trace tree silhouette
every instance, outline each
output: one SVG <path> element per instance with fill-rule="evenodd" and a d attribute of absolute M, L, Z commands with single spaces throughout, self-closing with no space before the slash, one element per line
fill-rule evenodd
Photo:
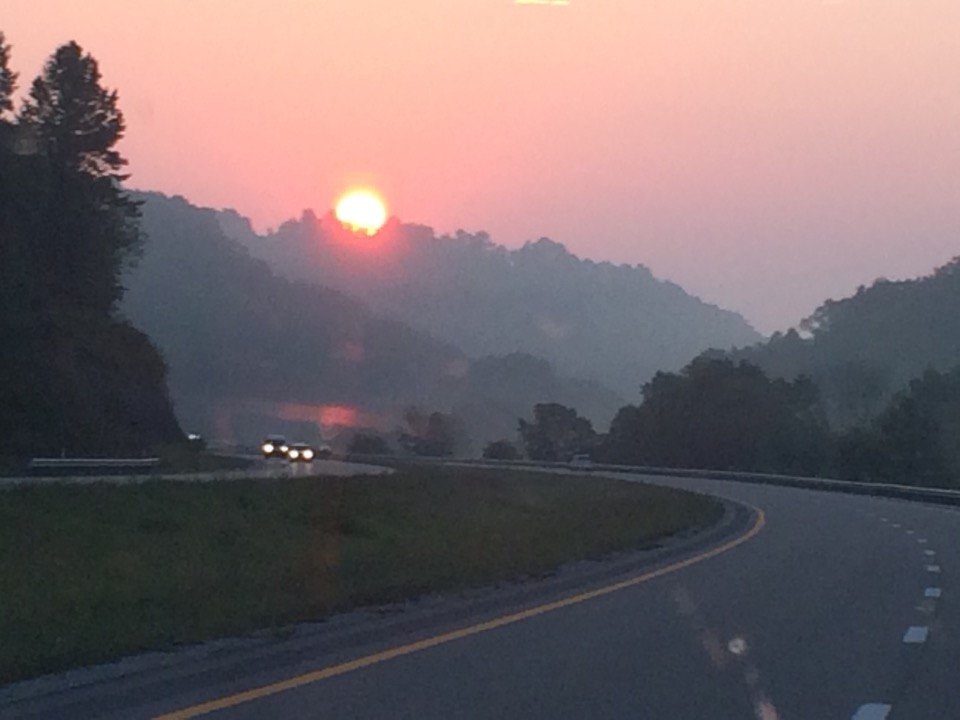
<path fill-rule="evenodd" d="M 839 441 L 838 470 L 844 477 L 902 484 L 957 486 L 960 482 L 960 366 L 947 374 L 929 370 L 911 382 L 908 389 L 898 394 L 870 425 L 847 432 Z"/>
<path fill-rule="evenodd" d="M 47 154 L 65 167 L 95 178 L 123 179 L 119 172 L 126 162 L 114 147 L 122 136 L 125 127 L 123 116 L 117 105 L 117 93 L 103 88 L 100 83 L 101 76 L 97 62 L 90 54 L 85 54 L 77 43 L 71 41 L 57 49 L 44 66 L 42 74 L 33 81 L 30 92 L 19 113 L 20 121 L 33 126 Z"/>
<path fill-rule="evenodd" d="M 770 379 L 757 367 L 745 362 L 698 358 L 677 374 L 660 372 L 643 387 L 643 404 L 623 408 L 612 423 L 606 450 L 611 459 L 622 462 L 680 467 L 700 467 L 717 469 L 772 470 L 786 472 L 814 472 L 820 469 L 828 447 L 826 425 L 819 412 L 817 388 L 805 377 L 792 382 Z"/>
<path fill-rule="evenodd" d="M 9 67 L 10 53 L 10 46 L 6 41 L 4 34 L 0 31 L 0 120 L 3 120 L 5 114 L 13 110 L 13 101 L 12 97 L 16 87 L 17 74 L 12 71 Z"/>
<path fill-rule="evenodd" d="M 102 87 L 97 61 L 72 41 L 57 49 L 34 82 L 18 116 L 20 125 L 36 139 L 39 153 L 48 161 L 35 169 L 45 175 L 42 179 L 43 192 L 34 200 L 46 203 L 52 210 L 38 214 L 42 224 L 32 232 L 35 267 L 44 269 L 36 279 L 43 284 L 42 294 L 63 316 L 72 317 L 86 313 L 94 315 L 112 312 L 124 292 L 119 279 L 125 262 L 131 259 L 140 242 L 138 206 L 127 195 L 120 184 L 126 177 L 119 172 L 127 162 L 114 147 L 124 131 L 124 119 L 117 105 L 117 94 Z"/>
<path fill-rule="evenodd" d="M 0 339 L 0 455 L 23 456 L 57 453 L 113 455 L 146 452 L 162 443 L 183 439 L 166 394 L 164 361 L 147 337 L 114 314 L 123 292 L 120 271 L 139 239 L 137 205 L 129 200 L 121 187 L 123 159 L 113 147 L 123 132 L 123 119 L 116 105 L 116 94 L 101 88 L 96 61 L 71 42 L 52 55 L 13 124 L 0 120 L 0 128 L 18 141 L 0 143 Z M 0 109 L 7 112 L 15 77 L 7 66 L 9 47 L 0 39 Z"/>
<path fill-rule="evenodd" d="M 520 459 L 520 453 L 517 447 L 510 440 L 501 439 L 489 443 L 484 447 L 483 454 L 483 458 L 487 459 L 504 460 L 516 460 Z"/>
<path fill-rule="evenodd" d="M 534 406 L 534 419 L 532 423 L 523 419 L 519 419 L 519 431 L 527 454 L 531 459 L 541 461 L 566 461 L 576 454 L 590 451 L 596 440 L 596 435 L 589 420 L 579 416 L 576 410 L 557 403 L 542 403 Z"/>

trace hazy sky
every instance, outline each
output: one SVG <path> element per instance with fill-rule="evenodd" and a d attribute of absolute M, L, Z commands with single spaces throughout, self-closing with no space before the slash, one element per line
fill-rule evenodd
<path fill-rule="evenodd" d="M 25 88 L 57 45 L 73 38 L 98 59 L 107 85 L 118 90 L 129 128 L 121 149 L 131 161 L 132 186 L 184 195 L 194 203 L 237 208 L 263 230 L 309 208 L 325 213 L 345 187 L 360 180 L 380 188 L 394 215 L 444 231 L 487 229 L 495 240 L 512 247 L 545 235 L 592 259 L 640 263 L 709 301 L 740 311 L 764 332 L 792 325 L 827 297 L 841 297 L 879 276 L 898 278 L 925 273 L 960 253 L 960 3 L 955 0 L 574 0 L 565 5 L 518 4 L 511 0 L 1 0 L 0 26 L 13 46 L 13 63 Z"/>

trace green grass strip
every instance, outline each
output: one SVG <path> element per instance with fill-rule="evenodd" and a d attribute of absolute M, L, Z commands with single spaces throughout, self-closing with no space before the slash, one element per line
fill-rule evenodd
<path fill-rule="evenodd" d="M 382 603 L 545 573 L 567 562 L 650 545 L 658 538 L 718 520 L 721 506 L 711 499 L 662 488 L 595 477 L 440 467 L 402 471 L 392 476 L 337 478 L 300 478 L 201 483 L 153 481 L 137 485 L 45 485 L 8 487 L 0 495 L 0 685 L 56 670 L 99 663 L 145 650 L 160 649 L 323 617 L 358 605 Z"/>

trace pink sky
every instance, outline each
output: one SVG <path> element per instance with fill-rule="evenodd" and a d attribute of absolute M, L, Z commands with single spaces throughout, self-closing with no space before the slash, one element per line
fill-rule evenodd
<path fill-rule="evenodd" d="M 57 45 L 73 38 L 98 59 L 107 85 L 118 90 L 129 128 L 121 149 L 129 159 L 133 186 L 183 195 L 197 204 L 235 208 L 264 230 L 310 207 L 323 214 L 347 185 L 362 181 L 378 187 L 398 217 L 446 231 L 487 229 L 495 241 L 514 247 L 545 234 L 590 259 L 640 263 L 711 302 L 740 311 L 764 332 L 791 326 L 827 297 L 841 297 L 879 276 L 898 278 L 925 273 L 960 252 L 960 2 L 953 0 L 573 0 L 570 6 L 519 5 L 507 0 L 4 0 L 0 26 L 13 46 L 13 64 L 24 88 Z"/>

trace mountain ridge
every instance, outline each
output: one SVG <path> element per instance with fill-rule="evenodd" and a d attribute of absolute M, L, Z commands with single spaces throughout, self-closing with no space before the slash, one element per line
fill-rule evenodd
<path fill-rule="evenodd" d="M 330 213 L 320 218 L 310 211 L 270 232 L 258 235 L 237 211 L 222 211 L 217 215 L 225 232 L 285 277 L 317 283 L 348 292 L 378 311 L 461 347 L 470 356 L 523 352 L 547 358 L 564 374 L 595 380 L 628 397 L 637 394 L 641 385 L 657 371 L 677 369 L 708 348 L 730 348 L 752 344 L 763 338 L 742 316 L 696 298 L 671 281 L 659 279 L 644 265 L 621 265 L 578 258 L 559 243 L 544 237 L 511 251 L 481 232 L 437 236 L 429 226 L 403 223 L 393 217 L 368 246 L 343 229 Z"/>
<path fill-rule="evenodd" d="M 140 193 L 146 243 L 142 259 L 124 278 L 128 289 L 121 311 L 156 342 L 168 362 L 171 393 L 183 426 L 227 443 L 255 443 L 263 433 L 277 428 L 316 441 L 321 434 L 370 426 L 385 433 L 393 430 L 410 406 L 456 414 L 472 439 L 475 452 L 486 442 L 515 434 L 517 418 L 528 413 L 535 402 L 560 402 L 578 406 L 597 424 L 608 423 L 623 399 L 596 383 L 560 376 L 547 361 L 518 354 L 472 360 L 452 344 L 369 310 L 362 301 L 321 285 L 284 279 L 222 232 L 215 211 L 156 193 Z M 492 388 L 489 377 L 496 377 L 499 385 Z"/>

